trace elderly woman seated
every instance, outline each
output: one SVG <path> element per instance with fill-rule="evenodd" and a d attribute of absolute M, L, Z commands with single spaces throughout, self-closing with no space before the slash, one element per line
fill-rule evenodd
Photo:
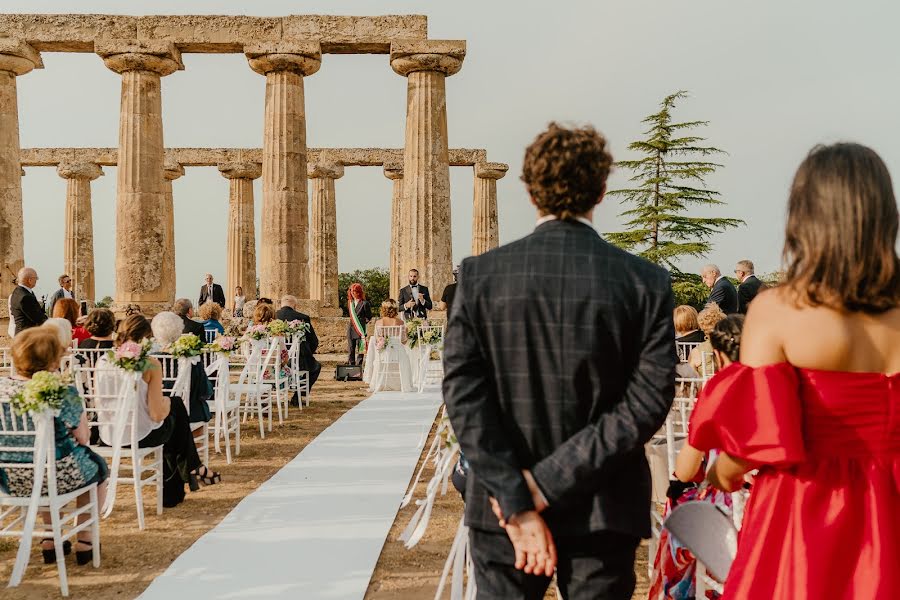
<path fill-rule="evenodd" d="M 212 416 L 207 402 L 213 398 L 213 387 L 206 374 L 202 361 L 198 361 L 191 365 L 190 390 L 190 396 L 187 403 L 191 423 L 204 423 L 209 421 Z M 182 336 L 183 320 L 175 313 L 166 311 L 159 313 L 152 319 L 151 324 L 154 339 L 160 348 L 156 356 L 164 356 L 169 354 L 167 348 Z M 178 372 L 178 362 L 174 360 L 173 369 L 169 376 L 176 377 Z M 166 379 L 163 384 L 166 390 L 170 389 L 175 381 L 171 379 Z"/>
<path fill-rule="evenodd" d="M 57 485 L 57 493 L 64 494 L 98 482 L 98 499 L 101 506 L 104 501 L 108 471 L 105 461 L 89 448 L 89 429 L 83 402 L 76 388 L 71 387 L 70 392 L 63 400 L 58 415 L 53 418 L 55 437 Z M 8 400 L 22 391 L 26 383 L 37 373 L 43 371 L 56 372 L 65 348 L 60 342 L 57 328 L 43 326 L 23 331 L 13 339 L 11 350 L 15 371 L 13 377 L 0 377 L 0 398 Z M 31 470 L 21 469 L 0 469 L 0 490 L 15 496 L 27 496 L 31 494 L 33 477 Z M 92 560 L 91 528 L 79 532 L 76 544 L 76 556 L 79 566 Z M 44 539 L 41 544 L 44 563 L 55 563 L 57 559 L 52 540 Z M 18 421 L 19 426 L 31 417 L 12 415 L 9 403 L 3 403 L 2 408 L 4 421 Z M 14 463 L 21 460 L 22 453 L 1 451 L 0 462 Z M 77 497 L 77 506 L 85 506 L 90 499 L 87 492 Z M 13 441 L 0 434 L 0 447 L 12 445 Z M 70 542 L 65 541 L 64 551 L 67 555 L 71 548 Z M 43 513 L 44 522 L 50 523 L 50 513 Z M 78 517 L 80 522 L 85 521 L 90 514 L 86 513 Z"/>
<path fill-rule="evenodd" d="M 185 496 L 184 484 L 188 483 L 192 491 L 198 490 L 200 482 L 210 485 L 220 481 L 220 476 L 203 465 L 198 455 L 185 406 L 180 399 L 171 399 L 164 395 L 161 365 L 157 358 L 150 356 L 150 369 L 145 371 L 138 383 L 138 411 L 136 419 L 137 437 L 141 448 L 162 445 L 164 454 L 163 469 L 163 506 L 173 507 L 182 502 Z M 116 341 L 117 346 L 129 341 L 139 344 L 153 335 L 150 323 L 143 315 L 136 314 L 125 318 L 120 325 Z M 113 445 L 111 428 L 100 426 L 100 437 L 105 444 Z M 102 378 L 104 372 L 100 372 L 97 377 Z M 100 361 L 106 361 L 105 355 Z"/>
<path fill-rule="evenodd" d="M 224 334 L 224 327 L 221 322 L 222 308 L 217 304 L 213 302 L 208 302 L 200 306 L 199 313 L 204 329 L 207 333 L 213 330 L 218 335 Z"/>

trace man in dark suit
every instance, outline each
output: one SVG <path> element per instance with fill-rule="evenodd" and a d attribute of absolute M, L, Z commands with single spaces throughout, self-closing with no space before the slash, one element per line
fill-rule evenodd
<path fill-rule="evenodd" d="M 532 235 L 463 262 L 445 339 L 443 395 L 452 425 L 470 467 L 465 494 L 465 509 L 479 597 L 542 599 L 556 565 L 557 581 L 565 598 L 631 599 L 635 583 L 633 562 L 640 538 L 650 536 L 650 474 L 643 447 L 663 423 L 673 401 L 676 355 L 672 314 L 675 305 L 667 271 L 605 242 L 592 226 L 593 207 L 601 201 L 612 160 L 602 136 L 591 128 L 569 130 L 553 124 L 527 149 L 522 177 L 540 217 Z M 559 177 L 576 172 L 579 178 L 560 183 Z"/>
<path fill-rule="evenodd" d="M 754 299 L 761 289 L 768 287 L 754 275 L 754 263 L 749 260 L 742 260 L 737 263 L 734 273 L 740 282 L 737 292 L 738 296 L 738 313 L 746 314 L 750 302 Z"/>
<path fill-rule="evenodd" d="M 275 314 L 275 318 L 285 321 L 299 320 L 308 324 L 310 328 L 300 348 L 300 368 L 309 372 L 310 382 L 310 390 L 317 380 L 321 371 L 321 365 L 315 359 L 314 355 L 318 347 L 319 341 L 311 322 L 311 318 L 307 315 L 296 310 L 297 304 L 297 298 L 291 295 L 284 295 L 281 301 L 281 306 Z"/>
<path fill-rule="evenodd" d="M 206 338 L 203 324 L 193 320 L 193 309 L 191 301 L 185 298 L 180 298 L 175 301 L 173 305 L 173 312 L 180 316 L 184 324 L 183 333 L 191 333 L 197 335 L 201 340 L 205 342 Z"/>
<path fill-rule="evenodd" d="M 23 267 L 17 274 L 18 285 L 13 291 L 10 297 L 10 318 L 15 322 L 15 335 L 23 330 L 43 324 L 48 318 L 33 291 L 39 278 L 35 270 L 29 267 Z"/>
<path fill-rule="evenodd" d="M 722 275 L 718 266 L 710 264 L 704 267 L 701 273 L 702 279 L 705 285 L 711 289 L 707 304 L 712 303 L 716 303 L 721 310 L 726 314 L 732 314 L 738 312 L 738 298 L 737 291 L 732 283 Z"/>
<path fill-rule="evenodd" d="M 48 301 L 48 311 L 50 315 L 52 315 L 57 301 L 63 298 L 74 298 L 72 291 L 72 280 L 68 275 L 64 274 L 58 278 L 58 280 L 60 287 L 57 291 L 53 293 Z"/>
<path fill-rule="evenodd" d="M 427 311 L 432 309 L 433 307 L 428 288 L 418 283 L 419 273 L 417 269 L 411 269 L 408 274 L 408 278 L 409 284 L 400 290 L 399 295 L 398 303 L 402 309 L 405 321 L 414 318 L 427 319 Z"/>
<path fill-rule="evenodd" d="M 217 304 L 224 309 L 225 307 L 225 296 L 222 287 L 218 284 L 214 283 L 212 274 L 207 273 L 205 276 L 206 283 L 201 287 L 198 306 L 201 306 L 207 302 L 211 301 Z"/>

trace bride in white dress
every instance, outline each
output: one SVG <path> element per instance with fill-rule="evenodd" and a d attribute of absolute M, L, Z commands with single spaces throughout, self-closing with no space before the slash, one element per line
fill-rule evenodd
<path fill-rule="evenodd" d="M 407 341 L 405 324 L 398 316 L 399 306 L 395 300 L 389 298 L 381 304 L 381 317 L 375 323 L 375 335 L 370 338 L 367 349 L 363 380 L 369 384 L 369 389 L 373 392 L 390 390 L 408 392 L 413 392 L 412 371 L 405 345 Z"/>

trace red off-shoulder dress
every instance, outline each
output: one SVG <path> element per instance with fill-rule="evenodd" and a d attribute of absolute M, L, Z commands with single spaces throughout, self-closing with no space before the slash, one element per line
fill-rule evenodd
<path fill-rule="evenodd" d="M 900 599 L 900 375 L 798 369 L 787 363 L 754 368 L 735 363 L 724 369 L 706 385 L 691 420 L 689 443 L 699 450 L 719 449 L 760 466 L 745 513 L 736 557 L 726 582 L 724 599 L 816 599 L 841 600 Z"/>

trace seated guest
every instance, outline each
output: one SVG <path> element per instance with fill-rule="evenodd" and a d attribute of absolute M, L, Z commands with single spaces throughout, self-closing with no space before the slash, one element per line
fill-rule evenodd
<path fill-rule="evenodd" d="M 697 310 L 691 306 L 685 305 L 680 305 L 674 309 L 674 323 L 676 338 L 676 342 L 697 343 L 703 342 L 707 337 L 700 329 Z"/>
<path fill-rule="evenodd" d="M 649 598 L 662 598 L 668 600 L 680 600 L 694 597 L 696 557 L 663 529 L 654 562 Z M 672 509 L 688 501 L 703 501 L 719 506 L 729 512 L 731 505 L 731 495 L 709 487 L 699 487 L 705 477 L 709 455 L 685 443 L 677 455 L 675 470 L 676 481 L 672 481 L 667 492 L 668 499 L 663 516 L 668 516 Z M 744 317 L 738 314 L 733 314 L 718 322 L 709 335 L 709 342 L 718 365 L 723 368 L 738 361 Z M 698 402 L 703 402 L 702 395 Z"/>
<path fill-rule="evenodd" d="M 204 325 L 192 319 L 194 315 L 191 300 L 184 298 L 180 298 L 175 301 L 173 305 L 173 312 L 180 317 L 183 323 L 183 333 L 191 333 L 198 336 L 201 340 L 205 340 Z"/>
<path fill-rule="evenodd" d="M 255 325 L 266 325 L 270 322 L 275 319 L 275 312 L 272 304 L 268 303 L 264 303 L 261 299 L 255 306 L 252 317 L 252 323 Z"/>
<path fill-rule="evenodd" d="M 199 314 L 205 332 L 214 331 L 218 334 L 224 334 L 224 328 L 221 322 L 222 308 L 216 303 L 212 302 L 208 302 L 200 306 Z M 205 342 L 205 338 L 200 338 Z"/>
<path fill-rule="evenodd" d="M 267 297 L 262 297 L 256 301 L 260 304 L 267 304 L 273 306 L 274 306 L 274 304 L 273 300 Z"/>
<path fill-rule="evenodd" d="M 726 315 L 715 303 L 711 303 L 698 314 L 698 322 L 707 339 L 695 348 L 694 348 L 689 356 L 688 362 L 697 374 L 701 376 L 707 376 L 711 375 L 716 371 L 715 362 L 713 356 L 713 349 L 709 342 L 708 338 L 709 334 L 718 322 L 724 319 Z"/>
<path fill-rule="evenodd" d="M 98 483 L 98 503 L 104 504 L 108 471 L 106 462 L 89 448 L 89 426 L 85 415 L 83 402 L 74 386 L 63 401 L 58 415 L 53 418 L 57 467 L 57 492 L 64 494 L 93 483 Z M 11 377 L 0 377 L 0 396 L 6 401 L 18 393 L 32 376 L 41 371 L 57 372 L 64 350 L 55 332 L 50 328 L 39 327 L 26 330 L 17 335 L 12 342 L 11 352 L 16 374 Z M 14 496 L 28 496 L 32 493 L 33 472 L 25 469 L 0 469 L 0 490 Z M 79 532 L 76 544 L 77 564 L 82 565 L 92 560 L 91 528 Z M 10 404 L 3 403 L 3 418 L 7 423 L 14 422 L 21 428 L 31 417 L 12 414 Z M 55 563 L 57 558 L 52 540 L 45 538 L 42 542 L 42 554 L 45 563 Z M 22 459 L 23 453 L 0 451 L 0 463 L 13 463 Z M 77 506 L 85 506 L 89 500 L 89 493 L 84 493 L 77 498 Z M 10 447 L 14 441 L 0 434 L 0 447 Z M 50 527 L 50 517 L 48 512 L 42 512 L 43 520 Z M 67 555 L 72 545 L 67 541 L 63 546 Z M 89 514 L 79 515 L 79 522 L 86 520 Z"/>
<path fill-rule="evenodd" d="M 199 489 L 199 483 L 215 484 L 222 478 L 201 463 L 193 438 L 187 413 L 183 401 L 171 401 L 163 393 L 161 365 L 157 359 L 150 356 L 150 367 L 138 381 L 138 409 L 136 425 L 139 429 L 136 433 L 141 448 L 163 445 L 163 506 L 173 507 L 182 502 L 185 496 L 184 484 L 188 483 L 192 491 Z M 132 315 L 122 321 L 116 340 L 117 346 L 129 341 L 140 343 L 152 337 L 153 332 L 149 321 L 141 315 Z M 100 425 L 100 439 L 107 445 L 113 444 L 112 427 Z M 117 399 L 106 401 L 100 400 L 100 409 L 115 410 Z M 98 375 L 98 386 L 102 391 L 107 375 L 101 371 Z M 126 427 L 124 441 L 126 446 L 131 438 L 130 427 Z M 108 360 L 104 355 L 100 362 Z"/>
<path fill-rule="evenodd" d="M 54 304 L 51 316 L 54 318 L 63 318 L 69 321 L 72 326 L 72 338 L 78 342 L 90 338 L 90 333 L 84 328 L 76 324 L 80 316 L 80 306 L 76 300 L 69 298 L 58 298 Z"/>
<path fill-rule="evenodd" d="M 198 361 L 191 366 L 190 389 L 190 397 L 187 403 L 189 410 L 189 418 L 191 423 L 204 423 L 210 421 L 211 413 L 207 402 L 212 399 L 213 388 L 206 374 L 202 361 Z M 181 337 L 183 324 L 180 317 L 171 312 L 161 312 L 152 319 L 151 326 L 154 340 L 158 343 L 161 350 L 156 356 L 166 353 L 165 349 Z M 166 379 L 163 383 L 165 389 L 169 390 L 175 381 Z M 175 361 L 172 377 L 177 376 L 179 362 Z M 173 400 L 179 397 L 172 396 Z M 184 398 L 178 398 L 183 402 Z"/>
<path fill-rule="evenodd" d="M 286 295 L 282 297 L 281 307 L 275 314 L 275 318 L 288 322 L 298 320 L 305 322 L 309 325 L 309 330 L 300 346 L 299 363 L 300 370 L 309 371 L 309 380 L 310 390 L 319 377 L 321 370 L 321 364 L 315 359 L 314 355 L 318 348 L 319 341 L 313 327 L 309 316 L 296 310 L 298 302 L 296 296 Z"/>
<path fill-rule="evenodd" d="M 96 308 L 89 313 L 84 325 L 85 330 L 90 334 L 90 337 L 81 341 L 78 347 L 83 349 L 102 348 L 112 348 L 114 344 L 114 333 L 116 321 L 114 313 L 111 310 L 103 308 Z"/>
<path fill-rule="evenodd" d="M 71 348 L 72 342 L 72 327 L 69 321 L 63 318 L 50 318 L 40 327 L 42 327 L 52 330 L 57 336 L 60 343 L 64 349 L 64 355 Z"/>

